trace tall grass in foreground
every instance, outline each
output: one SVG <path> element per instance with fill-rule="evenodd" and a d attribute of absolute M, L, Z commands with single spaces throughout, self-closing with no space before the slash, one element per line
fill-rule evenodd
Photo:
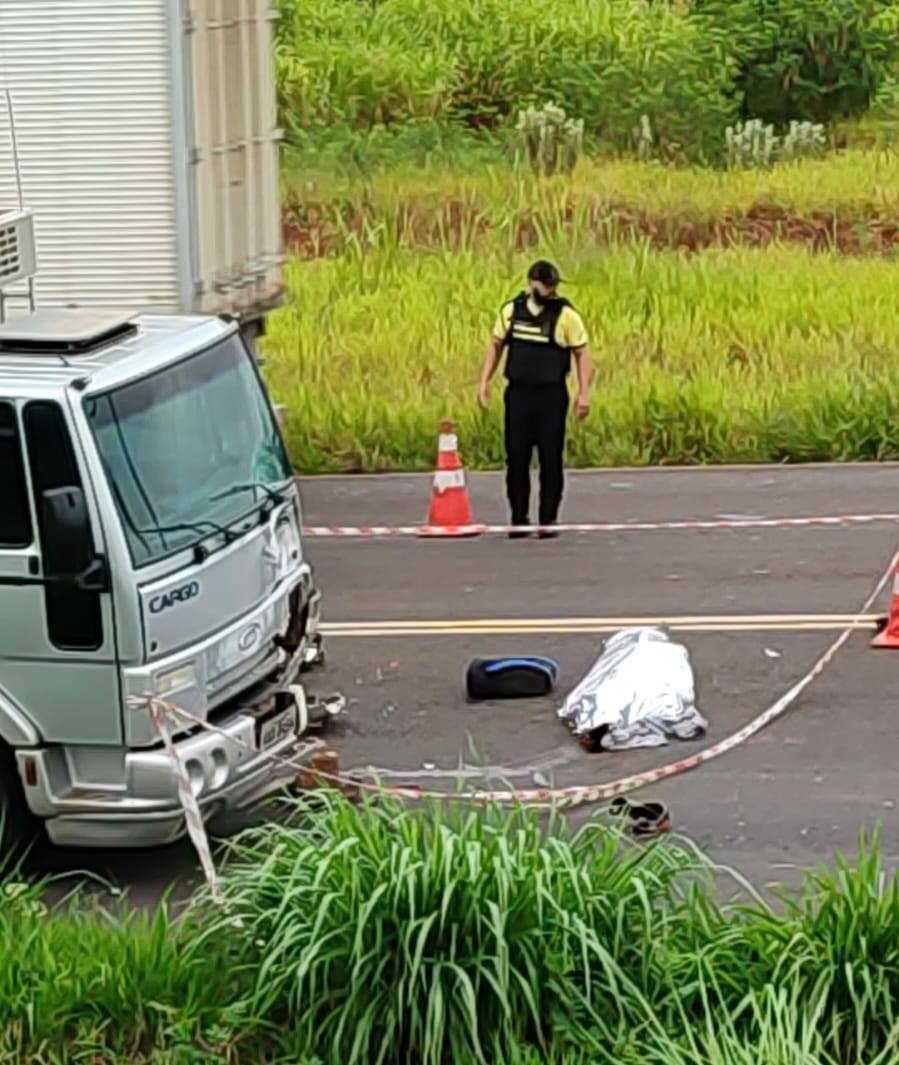
<path fill-rule="evenodd" d="M 750 461 L 873 460 L 899 457 L 899 367 L 893 354 L 899 330 L 899 264 L 892 260 L 813 255 L 795 247 L 774 247 L 765 252 L 714 250 L 698 255 L 653 251 L 644 245 L 595 246 L 588 233 L 543 233 L 538 252 L 556 259 L 570 282 L 565 290 L 587 319 L 597 370 L 594 408 L 588 421 L 570 432 L 569 461 L 576 466 Z M 272 318 L 266 347 L 268 379 L 276 398 L 289 407 L 286 431 L 293 460 L 299 471 L 430 469 L 438 420 L 451 415 L 459 424 L 465 459 L 475 467 L 493 468 L 502 462 L 500 410 L 483 413 L 473 404 L 480 363 L 499 303 L 517 292 L 529 259 L 500 234 L 461 250 L 399 248 L 391 232 L 380 230 L 357 240 L 355 250 L 338 258 L 292 263 L 286 273 L 292 302 Z"/>
<path fill-rule="evenodd" d="M 506 1061 L 520 1043 L 530 1042 L 544 1048 L 574 1033 L 594 1050 L 624 1048 L 640 1027 L 653 1027 L 652 1010 L 664 1013 L 672 992 L 656 944 L 664 938 L 671 948 L 688 934 L 676 878 L 697 866 L 696 855 L 678 846 L 642 850 L 623 846 L 615 834 L 594 823 L 572 834 L 561 817 L 544 826 L 532 812 L 432 810 L 405 814 L 394 802 L 368 806 L 362 816 L 342 800 L 326 803 L 307 833 L 275 827 L 238 845 L 225 893 L 228 909 L 219 936 L 236 922 L 244 933 L 235 961 L 253 974 L 249 1011 L 283 1018 L 295 1030 L 299 1046 L 315 1045 L 335 1062 L 354 1063 Z"/>
<path fill-rule="evenodd" d="M 758 899 L 743 907 L 720 903 L 713 888 L 713 866 L 677 840 L 643 848 L 626 842 L 600 820 L 573 831 L 564 819 L 522 809 L 477 811 L 453 806 L 406 809 L 384 798 L 355 809 L 342 797 L 325 799 L 305 825 L 268 827 L 236 841 L 225 886 L 226 912 L 207 934 L 232 946 L 232 965 L 246 977 L 245 1014 L 270 1018 L 297 1050 L 312 1047 L 329 1063 L 378 1065 L 513 1062 L 531 1045 L 544 1061 L 611 1065 L 814 1065 L 893 1065 L 899 1052 L 895 999 L 899 990 L 899 890 L 881 871 L 876 846 L 862 841 L 857 862 L 809 878 L 804 894 L 780 915 Z"/>
<path fill-rule="evenodd" d="M 233 840 L 224 874 L 224 907 L 201 896 L 178 922 L 163 908 L 153 917 L 68 905 L 46 914 L 38 904 L 38 888 L 0 888 L 0 1063 L 130 1065 L 353 1065 L 880 1065 L 899 1061 L 899 888 L 880 868 L 876 840 L 861 843 L 857 860 L 808 878 L 803 894 L 773 910 L 757 898 L 742 906 L 720 900 L 721 871 L 676 838 L 641 847 L 623 839 L 599 818 L 574 831 L 560 816 L 525 809 L 477 811 L 455 805 L 406 809 L 384 796 L 356 808 L 338 794 L 297 799 L 292 824 L 268 823 Z"/>
<path fill-rule="evenodd" d="M 112 914 L 90 906 L 46 912 L 39 899 L 40 889 L 7 880 L 0 887 L 0 1061 L 3 1065 L 96 1063 L 141 1062 L 164 1065 L 239 1061 L 233 1050 L 233 1031 L 226 1023 L 226 1008 L 236 988 L 208 945 L 199 951 L 187 925 L 182 935 L 164 905 L 152 916 L 124 909 Z"/>

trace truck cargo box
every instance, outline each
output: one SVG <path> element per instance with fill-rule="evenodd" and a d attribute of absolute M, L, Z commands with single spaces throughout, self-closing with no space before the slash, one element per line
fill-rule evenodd
<path fill-rule="evenodd" d="M 12 97 L 25 202 L 33 212 L 37 236 L 36 304 L 42 307 L 83 306 L 234 314 L 252 325 L 281 300 L 280 220 L 272 22 L 277 16 L 270 0 L 1 0 L 0 5 L 0 91 L 8 89 Z M 5 105 L 0 108 L 0 211 L 17 207 L 17 192 Z"/>

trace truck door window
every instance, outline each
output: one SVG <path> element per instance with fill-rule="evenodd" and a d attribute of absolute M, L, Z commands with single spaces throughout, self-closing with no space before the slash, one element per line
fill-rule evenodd
<path fill-rule="evenodd" d="M 46 490 L 70 486 L 83 487 L 65 418 L 59 404 L 51 402 L 32 402 L 26 406 L 24 416 L 27 447 L 42 549 L 46 553 L 48 549 L 47 532 L 41 527 L 41 496 Z M 80 589 L 74 583 L 60 582 L 45 585 L 45 600 L 49 637 L 54 645 L 65 650 L 97 650 L 103 641 L 100 593 Z"/>
<path fill-rule="evenodd" d="M 31 542 L 32 536 L 27 491 L 16 412 L 13 404 L 0 402 L 0 547 L 18 548 L 27 547 Z"/>

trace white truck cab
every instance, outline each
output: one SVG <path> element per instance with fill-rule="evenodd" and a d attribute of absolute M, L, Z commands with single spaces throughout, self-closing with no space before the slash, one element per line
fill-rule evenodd
<path fill-rule="evenodd" d="M 146 707 L 134 708 L 129 697 L 153 694 L 214 725 L 214 732 L 188 722 L 173 728 L 176 744 L 206 820 L 249 803 L 270 784 L 273 754 L 288 755 L 298 742 L 299 672 L 320 659 L 320 597 L 303 554 L 299 498 L 279 429 L 259 373 L 236 324 L 209 317 L 133 316 L 97 311 L 52 309 L 17 318 L 0 328 L 0 810 L 9 842 L 31 818 L 43 820 L 50 839 L 59 845 L 128 847 L 164 844 L 185 831 L 175 775 Z"/>

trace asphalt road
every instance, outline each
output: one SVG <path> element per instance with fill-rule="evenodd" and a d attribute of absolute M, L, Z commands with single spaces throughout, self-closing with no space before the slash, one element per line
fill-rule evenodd
<path fill-rule="evenodd" d="M 311 541 L 307 547 L 325 593 L 327 622 L 342 626 L 329 640 L 329 666 L 315 681 L 322 689 L 341 688 L 351 700 L 346 718 L 330 730 L 344 768 L 373 766 L 399 781 L 444 786 L 440 773 L 462 765 L 473 772 L 486 765 L 516 783 L 532 787 L 534 772 L 560 785 L 609 780 L 680 757 L 696 745 L 612 754 L 585 754 L 556 721 L 552 701 L 480 706 L 466 706 L 461 683 L 465 664 L 473 655 L 496 652 L 538 652 L 555 656 L 562 664 L 561 693 L 573 686 L 598 654 L 602 633 L 634 617 L 699 618 L 678 633 L 692 654 L 702 708 L 712 725 L 704 744 L 713 743 L 748 722 L 803 675 L 840 629 L 839 616 L 855 612 L 883 572 L 897 543 L 895 525 L 570 535 L 555 541 L 508 541 L 499 537 L 433 542 L 408 539 Z M 855 848 L 860 826 L 881 825 L 884 858 L 898 864 L 897 794 L 899 653 L 868 650 L 869 631 L 858 631 L 828 671 L 781 720 L 730 755 L 646 791 L 670 801 L 676 827 L 760 886 L 797 880 L 799 870 Z M 658 521 L 743 516 L 810 516 L 899 510 L 899 468 L 871 466 L 603 472 L 570 476 L 564 517 L 572 521 Z M 302 484 L 306 520 L 310 524 L 407 523 L 424 519 L 430 490 L 427 477 L 321 478 Z M 73 883 L 67 873 L 87 868 L 143 903 L 152 903 L 170 884 L 185 892 L 197 875 L 189 847 L 182 844 L 154 852 L 51 855 L 47 868 Z M 476 516 L 483 521 L 504 521 L 501 478 L 488 474 L 469 478 Z"/>

